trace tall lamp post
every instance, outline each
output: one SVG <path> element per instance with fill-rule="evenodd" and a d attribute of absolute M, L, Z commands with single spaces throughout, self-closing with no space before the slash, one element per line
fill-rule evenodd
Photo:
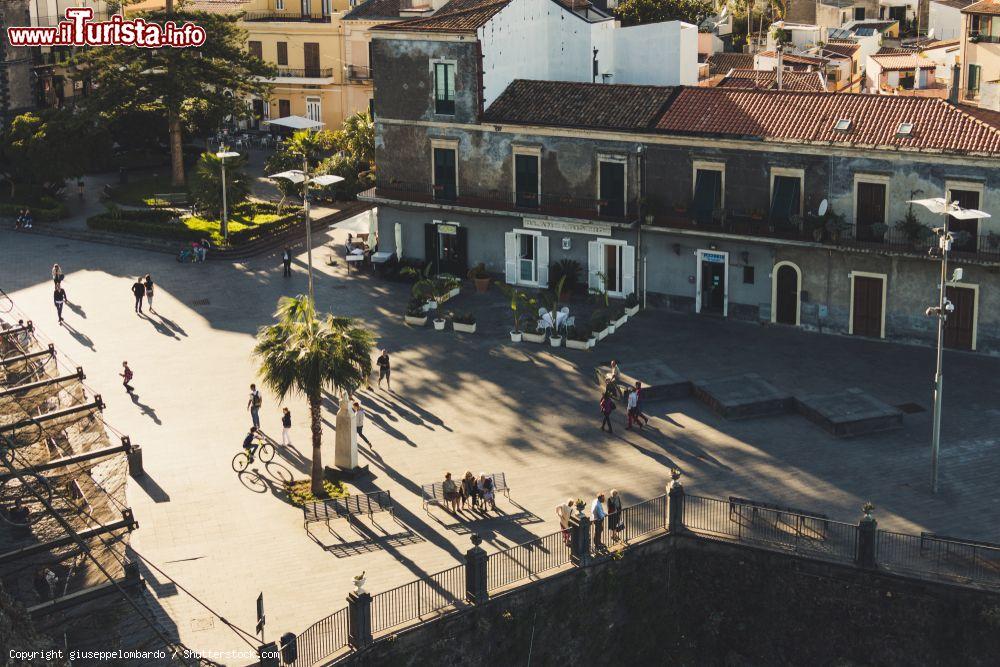
<path fill-rule="evenodd" d="M 943 341 L 944 327 L 949 314 L 954 311 L 954 305 L 947 299 L 946 290 L 948 282 L 947 273 L 948 255 L 954 241 L 954 235 L 948 229 L 949 218 L 964 220 L 990 218 L 990 214 L 974 209 L 963 209 L 954 201 L 950 202 L 943 198 L 929 198 L 931 199 L 909 200 L 909 204 L 917 204 L 936 214 L 942 215 L 943 225 L 933 230 L 938 237 L 938 245 L 941 252 L 941 268 L 938 301 L 937 306 L 931 306 L 925 311 L 928 316 L 937 317 L 937 343 L 932 435 L 931 466 L 931 492 L 937 494 L 943 388 Z M 951 282 L 956 282 L 962 279 L 962 268 L 957 268 Z"/>
<path fill-rule="evenodd" d="M 224 147 L 220 151 L 216 153 L 216 157 L 220 159 L 221 163 L 222 191 L 222 201 L 223 205 L 222 212 L 222 233 L 224 240 L 228 241 L 228 221 L 227 198 L 226 172 L 225 163 L 226 158 L 233 158 L 241 156 L 238 152 L 227 151 Z"/>

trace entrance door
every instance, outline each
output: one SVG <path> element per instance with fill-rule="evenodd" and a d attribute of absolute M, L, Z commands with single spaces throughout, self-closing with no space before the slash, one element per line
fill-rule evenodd
<path fill-rule="evenodd" d="M 699 287 L 696 302 L 696 312 L 723 315 L 727 315 L 727 276 L 728 254 L 720 252 L 699 251 Z"/>
<path fill-rule="evenodd" d="M 609 293 L 621 293 L 621 246 L 616 244 L 602 244 L 604 250 L 603 263 L 605 282 L 605 290 Z"/>
<path fill-rule="evenodd" d="M 304 43 L 304 77 L 320 77 L 320 62 L 319 43 Z"/>
<path fill-rule="evenodd" d="M 798 272 L 792 267 L 786 264 L 779 267 L 775 277 L 776 285 L 775 322 L 783 324 L 796 325 L 799 305 Z"/>
<path fill-rule="evenodd" d="M 949 314 L 944 326 L 943 339 L 944 346 L 955 349 L 973 350 L 973 336 L 975 317 L 975 290 L 970 288 L 946 286 L 946 297 L 955 306 L 955 310 Z"/>
<path fill-rule="evenodd" d="M 322 122 L 321 117 L 322 113 L 321 108 L 321 102 L 320 98 L 313 98 L 311 97 L 306 99 L 306 112 L 307 118 L 316 122 Z"/>
<path fill-rule="evenodd" d="M 955 241 L 952 247 L 955 251 L 975 252 L 978 244 L 978 219 L 960 220 L 949 216 L 948 229 L 954 235 Z M 956 201 L 962 209 L 978 209 L 980 205 L 979 191 L 967 190 L 953 190 L 949 192 L 950 201 Z"/>
<path fill-rule="evenodd" d="M 874 277 L 854 276 L 852 332 L 855 335 L 874 337 L 881 337 L 883 302 L 883 279 Z"/>
<path fill-rule="evenodd" d="M 857 187 L 856 238 L 863 241 L 874 240 L 872 225 L 885 223 L 885 191 L 886 185 L 882 183 L 858 182 Z"/>
<path fill-rule="evenodd" d="M 456 175 L 456 150 L 448 148 L 435 148 L 433 152 L 434 162 L 434 193 L 436 199 L 453 200 L 457 198 Z"/>

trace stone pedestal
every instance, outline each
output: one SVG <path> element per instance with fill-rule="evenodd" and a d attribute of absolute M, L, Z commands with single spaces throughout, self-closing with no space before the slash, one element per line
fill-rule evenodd
<path fill-rule="evenodd" d="M 370 645 L 373 640 L 372 629 L 371 606 L 372 596 L 368 593 L 363 591 L 359 592 L 355 590 L 348 595 L 348 642 L 351 648 L 356 650 Z"/>
<path fill-rule="evenodd" d="M 466 600 L 474 604 L 482 604 L 488 600 L 487 565 L 488 554 L 479 546 L 483 539 L 477 534 L 473 534 L 471 538 L 474 546 L 465 553 L 466 564 Z"/>
<path fill-rule="evenodd" d="M 349 475 L 356 474 L 365 470 L 358 465 L 358 453 L 356 423 L 355 417 L 346 396 L 342 396 L 340 400 L 340 406 L 336 416 L 336 423 L 334 465 L 340 471 Z"/>

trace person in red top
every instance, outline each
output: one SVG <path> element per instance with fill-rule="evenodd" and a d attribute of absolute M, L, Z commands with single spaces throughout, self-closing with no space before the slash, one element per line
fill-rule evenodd
<path fill-rule="evenodd" d="M 605 393 L 600 400 L 600 409 L 603 415 L 603 421 L 601 427 L 602 432 L 606 424 L 609 433 L 613 433 L 610 417 L 611 413 L 616 407 L 613 401 L 607 393 Z"/>
<path fill-rule="evenodd" d="M 130 395 L 134 392 L 134 388 L 130 384 L 130 382 L 133 377 L 133 372 L 129 367 L 127 361 L 123 361 L 123 372 L 120 373 L 120 375 L 123 379 L 123 386 Z"/>

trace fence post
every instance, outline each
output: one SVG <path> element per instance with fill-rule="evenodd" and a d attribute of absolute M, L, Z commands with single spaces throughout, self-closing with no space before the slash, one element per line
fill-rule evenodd
<path fill-rule="evenodd" d="M 258 651 L 259 659 L 258 663 L 259 667 L 278 667 L 280 663 L 279 658 L 278 647 L 276 642 L 270 642 L 259 646 Z"/>
<path fill-rule="evenodd" d="M 572 514 L 569 521 L 571 536 L 571 553 L 570 558 L 572 563 L 577 566 L 584 566 L 589 564 L 591 556 L 591 519 L 584 513 L 585 503 L 579 501 L 576 506 L 577 514 Z"/>
<path fill-rule="evenodd" d="M 466 600 L 474 604 L 482 604 L 488 600 L 487 568 L 488 555 L 480 546 L 483 540 L 479 534 L 475 533 L 470 537 L 474 546 L 465 553 L 466 567 Z"/>
<path fill-rule="evenodd" d="M 684 517 L 685 493 L 683 486 L 679 480 L 681 473 L 678 469 L 671 469 L 671 482 L 666 486 L 667 496 L 667 530 L 672 533 L 677 532 L 681 532 L 685 530 Z"/>
<path fill-rule="evenodd" d="M 355 590 L 348 595 L 348 643 L 351 648 L 356 650 L 370 645 L 373 641 L 371 608 L 372 598 L 370 594 L 363 590 L 365 580 L 363 575 L 354 578 Z"/>
<path fill-rule="evenodd" d="M 863 505 L 864 516 L 860 519 L 858 527 L 856 561 L 857 565 L 866 569 L 877 569 L 877 551 L 876 547 L 877 529 L 877 520 L 870 514 L 874 508 L 873 503 L 867 502 Z"/>

